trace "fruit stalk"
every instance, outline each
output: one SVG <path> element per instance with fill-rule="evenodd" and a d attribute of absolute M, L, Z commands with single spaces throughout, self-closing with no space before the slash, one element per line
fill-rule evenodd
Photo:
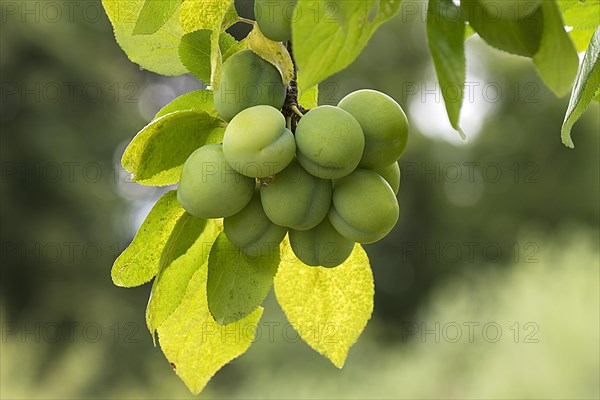
<path fill-rule="evenodd" d="M 298 102 L 298 93 L 297 72 L 296 63 L 293 52 L 293 45 L 291 41 L 286 42 L 286 47 L 292 60 L 294 67 L 294 72 L 293 77 L 287 89 L 287 93 L 282 112 L 286 118 L 290 118 L 291 122 L 291 129 L 292 133 L 295 133 L 296 127 L 301 117 L 295 110 L 299 110 L 301 114 L 306 114 L 309 110 L 301 106 Z"/>

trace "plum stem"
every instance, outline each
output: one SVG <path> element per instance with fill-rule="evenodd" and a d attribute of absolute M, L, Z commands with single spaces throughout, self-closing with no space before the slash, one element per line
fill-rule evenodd
<path fill-rule="evenodd" d="M 252 20 L 247 18 L 239 17 L 238 20 L 238 22 L 241 22 L 252 25 L 253 26 L 255 25 L 255 21 Z"/>
<path fill-rule="evenodd" d="M 305 115 L 299 110 L 298 106 L 294 105 L 293 104 L 290 108 L 295 114 L 301 118 Z"/>
<path fill-rule="evenodd" d="M 291 126 L 290 130 L 294 133 L 300 118 L 309 111 L 301 106 L 298 102 L 298 94 L 297 71 L 296 63 L 293 52 L 293 45 L 291 41 L 286 42 L 286 47 L 291 57 L 294 68 L 294 72 L 293 77 L 287 89 L 287 93 L 282 112 L 287 117 L 291 117 Z"/>

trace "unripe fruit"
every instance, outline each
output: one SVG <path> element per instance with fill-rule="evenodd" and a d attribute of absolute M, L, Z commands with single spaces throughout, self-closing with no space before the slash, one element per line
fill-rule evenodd
<path fill-rule="evenodd" d="M 264 36 L 271 40 L 280 42 L 284 41 L 288 41 L 292 39 L 292 27 L 291 20 L 293 16 L 294 10 L 297 0 L 255 0 L 254 7 L 256 21 L 260 29 Z"/>
<path fill-rule="evenodd" d="M 224 231 L 229 241 L 238 247 L 245 253 L 252 256 L 259 256 L 267 254 L 277 248 L 284 238 L 287 232 L 286 228 L 273 224 L 268 218 L 264 212 L 261 202 L 259 190 L 256 190 L 252 199 L 248 205 L 240 212 L 230 217 L 224 219 Z"/>
<path fill-rule="evenodd" d="M 336 230 L 345 237 L 350 240 L 361 243 L 373 243 L 385 237 L 395 225 L 399 216 L 399 206 L 395 195 L 389 184 L 378 174 L 373 171 L 364 169 L 358 169 L 350 175 L 336 182 L 333 193 L 333 205 L 329 213 L 329 219 Z"/>
<path fill-rule="evenodd" d="M 245 176 L 262 178 L 274 175 L 284 169 L 294 159 L 296 148 L 294 136 L 286 127 L 286 122 L 282 113 L 270 106 L 261 105 L 249 108 L 242 111 L 233 118 L 226 129 L 223 141 L 223 150 L 225 158 L 234 169 Z"/>
<path fill-rule="evenodd" d="M 347 111 L 358 121 L 364 133 L 365 139 L 365 145 L 364 152 L 360 161 L 360 167 L 371 168 L 386 167 L 397 161 L 404 152 L 408 137 L 408 121 L 404 112 L 398 103 L 388 95 L 374 90 L 359 90 L 348 95 L 340 101 L 338 107 Z"/>
<path fill-rule="evenodd" d="M 379 168 L 374 168 L 373 171 L 377 173 L 385 179 L 391 187 L 395 194 L 397 195 L 399 191 L 400 187 L 401 179 L 401 173 L 399 164 L 397 162 L 387 167 Z"/>
<path fill-rule="evenodd" d="M 288 167 L 274 177 L 273 181 L 265 184 L 261 188 L 261 198 L 264 210 L 269 219 L 277 225 L 288 227 L 297 230 L 306 230 L 314 228 L 326 217 L 331 205 L 332 187 L 331 181 L 318 178 L 305 171 L 295 159 Z"/>
<path fill-rule="evenodd" d="M 228 58 L 223 64 L 221 71 L 221 80 L 219 85 L 213 93 L 214 104 L 218 113 L 224 120 L 229 121 L 242 110 L 258 105 L 269 105 L 279 110 L 284 105 L 286 90 L 279 72 L 275 67 L 250 50 L 242 50 Z"/>
<path fill-rule="evenodd" d="M 230 167 L 224 157 L 221 145 L 211 144 L 204 146 L 192 153 L 185 163 L 182 172 L 177 192 L 178 201 L 186 211 L 192 215 L 203 219 L 229 217 L 241 211 L 248 203 L 252 197 L 256 185 L 255 180 L 241 175 Z"/>
<path fill-rule="evenodd" d="M 351 173 L 357 166 L 361 158 L 365 144 L 364 135 L 360 126 L 354 117 L 347 112 L 339 108 L 331 106 L 320 106 L 309 111 L 299 122 L 296 129 L 297 157 L 302 166 L 312 175 L 325 179 L 338 179 Z"/>
<path fill-rule="evenodd" d="M 338 233 L 331 224 L 327 217 L 318 226 L 310 230 L 302 231 L 290 230 L 290 243 L 293 251 L 300 261 L 310 266 L 322 266 L 330 268 L 335 267 L 343 263 L 351 254 L 355 244 L 353 241 L 347 239 Z"/>

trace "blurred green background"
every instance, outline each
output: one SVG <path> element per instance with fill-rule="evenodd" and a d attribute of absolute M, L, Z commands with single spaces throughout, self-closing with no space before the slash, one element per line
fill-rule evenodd
<path fill-rule="evenodd" d="M 461 122 L 469 140 L 462 143 L 448 125 L 428 52 L 423 22 L 424 2 L 415 3 L 381 28 L 355 64 L 321 85 L 321 104 L 334 104 L 353 89 L 372 88 L 391 94 L 405 109 L 411 122 L 410 144 L 402 160 L 401 219 L 390 237 L 367 247 L 376 280 L 375 312 L 362 337 L 351 351 L 344 369 L 339 371 L 292 334 L 272 294 L 268 297 L 257 340 L 247 353 L 220 371 L 202 394 L 201 398 L 537 398 L 599 398 L 599 331 L 600 108 L 594 103 L 572 132 L 577 148 L 568 151 L 560 142 L 560 127 L 569 99 L 557 99 L 542 84 L 530 61 L 491 50 L 477 38 L 468 39 L 468 91 Z M 4 399 L 111 398 L 193 398 L 153 342 L 145 327 L 144 312 L 151 286 L 128 289 L 115 288 L 110 279 L 111 262 L 128 243 L 161 190 L 137 186 L 119 167 L 119 159 L 128 141 L 161 107 L 176 96 L 203 87 L 192 77 L 165 78 L 137 68 L 117 46 L 99 1 L 51 2 L 2 2 L 0 33 L 1 71 L 1 297 L 0 397 Z"/>

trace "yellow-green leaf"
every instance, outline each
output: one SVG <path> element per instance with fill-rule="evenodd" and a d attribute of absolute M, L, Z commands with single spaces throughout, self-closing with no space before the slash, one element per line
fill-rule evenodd
<path fill-rule="evenodd" d="M 113 27 L 116 40 L 131 61 L 150 71 L 165 75 L 180 75 L 186 73 L 186 69 L 180 61 L 178 55 L 178 50 L 180 39 L 183 34 L 178 14 L 174 13 L 156 33 L 148 35 L 132 35 L 145 0 L 101 0 Z"/>
<path fill-rule="evenodd" d="M 188 110 L 182 110 L 165 115 L 153 121 L 138 133 L 126 149 L 122 159 L 123 167 L 132 174 L 132 180 L 143 185 L 162 186 L 178 183 L 183 165 L 192 152 L 207 143 L 220 143 L 225 129 L 221 126 L 222 121 L 206 113 Z"/>
<path fill-rule="evenodd" d="M 298 99 L 298 103 L 305 108 L 310 109 L 318 107 L 318 84 L 308 89 L 302 90 L 299 94 Z"/>
<path fill-rule="evenodd" d="M 125 287 L 135 287 L 148 282 L 158 273 L 162 252 L 176 224 L 186 212 L 179 204 L 175 191 L 170 191 L 160 198 L 154 206 L 139 229 L 133 241 L 115 261 L 111 273 L 113 282 L 118 286 Z"/>
<path fill-rule="evenodd" d="M 290 55 L 285 46 L 280 42 L 273 41 L 265 37 L 259 29 L 257 24 L 247 37 L 247 45 L 251 50 L 262 58 L 276 67 L 280 73 L 282 77 L 284 85 L 288 85 L 293 78 L 294 70 L 294 65 Z"/>
<path fill-rule="evenodd" d="M 569 35 L 575 46 L 578 53 L 584 52 L 587 48 L 590 42 L 595 30 L 593 29 L 586 29 L 584 30 L 574 29 L 569 32 Z"/>
<path fill-rule="evenodd" d="M 185 33 L 193 32 L 198 30 L 207 29 L 213 30 L 218 27 L 220 28 L 225 16 L 227 15 L 233 0 L 183 0 L 181 7 L 180 18 L 183 29 Z"/>
<path fill-rule="evenodd" d="M 233 324 L 220 326 L 213 320 L 209 312 L 206 297 L 207 269 L 204 267 L 197 270 L 190 281 L 181 304 L 158 329 L 159 340 L 161 348 L 167 359 L 172 365 L 176 373 L 185 383 L 189 390 L 195 394 L 199 394 L 211 378 L 220 368 L 245 352 L 249 347 L 254 339 L 257 324 L 264 309 L 259 308 L 245 318 Z"/>
<path fill-rule="evenodd" d="M 173 313 L 184 297 L 187 286 L 194 273 L 200 268 L 207 268 L 207 261 L 210 250 L 219 232 L 213 220 L 205 220 L 194 217 L 186 213 L 178 221 L 172 232 L 161 256 L 159 272 L 153 284 L 151 295 L 146 312 L 146 321 L 151 334 Z"/>
<path fill-rule="evenodd" d="M 157 32 L 173 15 L 181 2 L 181 0 L 145 0 L 137 21 L 133 31 L 133 35 L 148 35 Z"/>
<path fill-rule="evenodd" d="M 208 113 L 211 117 L 219 118 L 214 106 L 212 90 L 199 90 L 187 93 L 176 98 L 170 103 L 163 107 L 159 111 L 153 119 L 154 120 L 171 113 L 184 110 Z"/>
<path fill-rule="evenodd" d="M 374 290 L 373 277 L 368 258 L 365 252 L 358 243 L 350 257 L 341 265 L 335 268 L 312 267 L 303 264 L 294 255 L 287 239 L 282 245 L 282 261 L 274 282 L 275 294 L 289 321 L 306 343 L 318 352 L 330 359 L 333 364 L 339 368 L 343 367 L 349 349 L 356 341 L 365 327 L 372 314 Z"/>

